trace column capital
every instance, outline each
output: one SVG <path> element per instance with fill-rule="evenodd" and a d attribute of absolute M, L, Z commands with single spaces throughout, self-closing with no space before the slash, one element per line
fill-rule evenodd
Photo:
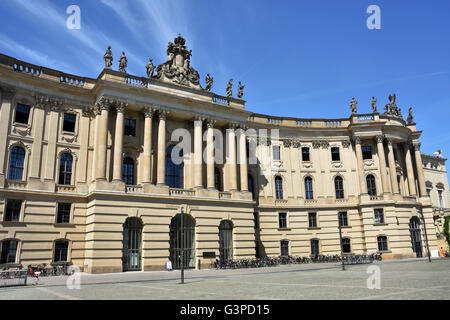
<path fill-rule="evenodd" d="M 353 140 L 355 144 L 361 144 L 362 139 L 361 138 L 360 136 L 352 136 L 352 140 Z"/>
<path fill-rule="evenodd" d="M 391 138 L 386 138 L 387 143 L 389 147 L 392 147 L 393 145 L 393 139 Z"/>
<path fill-rule="evenodd" d="M 100 111 L 100 112 L 104 110 L 109 111 L 110 111 L 111 106 L 112 102 L 110 99 L 103 97 L 97 101 L 96 106 Z"/>
<path fill-rule="evenodd" d="M 351 144 L 352 143 L 348 140 L 344 140 L 343 142 L 342 140 L 342 146 L 345 148 L 349 148 L 349 147 Z"/>
<path fill-rule="evenodd" d="M 160 110 L 159 109 L 158 115 L 159 113 L 159 119 L 162 120 L 166 120 L 168 116 L 170 113 L 170 112 L 164 109 Z"/>
<path fill-rule="evenodd" d="M 144 111 L 144 117 L 147 118 L 153 118 L 154 114 L 155 114 L 156 110 L 155 108 L 149 106 L 145 106 Z"/>
<path fill-rule="evenodd" d="M 383 143 L 385 138 L 383 134 L 378 134 L 380 135 L 376 135 L 375 138 L 376 142 L 379 143 Z"/>
<path fill-rule="evenodd" d="M 421 143 L 419 142 L 412 142 L 412 144 L 414 148 L 415 151 L 420 151 Z"/>
<path fill-rule="evenodd" d="M 195 115 L 194 117 L 194 121 L 200 121 L 202 122 L 208 119 L 203 115 Z"/>
<path fill-rule="evenodd" d="M 236 130 L 234 129 L 237 129 L 239 126 L 239 124 L 234 122 L 232 122 L 228 123 L 228 127 L 227 125 L 228 129 Z"/>
<path fill-rule="evenodd" d="M 117 102 L 116 103 L 116 112 L 119 113 L 124 113 L 126 108 L 127 108 L 128 104 L 124 102 L 119 101 Z"/>
<path fill-rule="evenodd" d="M 0 89 L 2 95 L 2 99 L 5 100 L 12 100 L 12 99 L 17 91 L 11 87 L 2 86 Z"/>
<path fill-rule="evenodd" d="M 207 126 L 208 130 L 210 128 L 214 128 L 216 121 L 215 119 L 211 119 L 211 118 L 207 120 Z"/>

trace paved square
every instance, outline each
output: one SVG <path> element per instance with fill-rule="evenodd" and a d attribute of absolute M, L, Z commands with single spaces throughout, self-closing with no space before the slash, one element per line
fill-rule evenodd
<path fill-rule="evenodd" d="M 186 284 L 179 284 L 180 271 L 137 272 L 95 275 L 81 274 L 81 288 L 71 290 L 66 287 L 67 277 L 56 277 L 42 278 L 39 285 L 33 287 L 33 279 L 29 279 L 30 285 L 26 287 L 8 288 L 0 288 L 0 300 L 22 299 L 41 300 L 92 300 L 115 299 L 136 299 L 169 300 L 174 299 L 205 300 L 209 299 L 224 300 L 294 299 L 298 300 L 325 299 L 419 299 L 448 300 L 450 296 L 450 259 L 441 259 L 430 262 L 426 260 L 388 261 L 372 264 L 380 268 L 381 282 L 381 289 L 367 289 L 367 279 L 372 275 L 367 273 L 367 269 L 370 265 L 347 266 L 347 271 L 342 271 L 339 264 L 317 264 L 282 266 L 269 268 L 232 270 L 186 270 Z"/>

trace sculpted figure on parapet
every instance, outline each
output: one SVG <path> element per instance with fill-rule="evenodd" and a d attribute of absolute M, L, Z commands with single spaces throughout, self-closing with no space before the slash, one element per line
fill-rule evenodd
<path fill-rule="evenodd" d="M 407 122 L 408 124 L 412 124 L 414 123 L 414 119 L 412 113 L 412 107 L 410 107 L 409 110 L 409 114 L 407 118 Z"/>
<path fill-rule="evenodd" d="M 351 101 L 350 105 L 352 112 L 352 114 L 356 114 L 357 112 L 357 102 L 354 97 L 353 97 Z"/>
<path fill-rule="evenodd" d="M 108 48 L 104 56 L 105 66 L 106 69 L 111 69 L 112 65 L 113 57 L 112 55 L 111 46 L 108 46 Z"/>
<path fill-rule="evenodd" d="M 232 97 L 232 80 L 234 79 L 230 79 L 227 85 L 226 89 L 227 95 L 228 97 Z"/>
<path fill-rule="evenodd" d="M 127 63 L 128 59 L 126 57 L 124 52 L 122 52 L 122 55 L 120 59 L 119 70 L 119 71 L 124 72 L 126 72 Z"/>
<path fill-rule="evenodd" d="M 153 76 L 153 74 L 155 67 L 152 62 L 152 59 L 149 59 L 149 61 L 146 66 L 146 70 L 147 76 L 148 78 L 152 78 Z"/>
<path fill-rule="evenodd" d="M 237 95 L 240 100 L 243 96 L 243 89 L 245 88 L 244 84 L 243 86 L 239 80 L 238 87 L 238 95 Z"/>
<path fill-rule="evenodd" d="M 206 85 L 205 90 L 209 92 L 211 90 L 213 83 L 214 79 L 211 77 L 210 76 L 208 72 L 205 79 L 205 81 Z"/>
<path fill-rule="evenodd" d="M 385 106 L 385 114 L 394 116 L 398 117 L 402 117 L 401 110 L 401 109 L 397 107 L 396 102 L 396 94 L 392 94 L 394 95 L 389 95 L 389 99 L 390 103 Z"/>
<path fill-rule="evenodd" d="M 371 103 L 373 111 L 373 113 L 377 113 L 378 112 L 377 109 L 377 99 L 376 101 L 375 97 L 372 97 Z"/>

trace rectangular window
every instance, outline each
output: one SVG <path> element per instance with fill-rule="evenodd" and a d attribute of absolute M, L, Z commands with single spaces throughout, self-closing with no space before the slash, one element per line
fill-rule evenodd
<path fill-rule="evenodd" d="M 351 243 L 349 238 L 343 238 L 342 241 L 342 249 L 343 253 L 351 253 Z"/>
<path fill-rule="evenodd" d="M 332 161 L 340 161 L 340 158 L 339 147 L 332 147 L 331 150 Z"/>
<path fill-rule="evenodd" d="M 20 215 L 22 204 L 22 200 L 17 200 L 9 199 L 7 201 L 5 217 L 4 221 L 11 222 L 18 222 L 20 219 Z"/>
<path fill-rule="evenodd" d="M 63 223 L 67 224 L 70 223 L 70 218 L 71 204 L 69 203 L 58 203 L 57 222 L 58 223 Z"/>
<path fill-rule="evenodd" d="M 440 206 L 440 208 L 443 208 L 444 207 L 443 204 L 442 190 L 438 190 L 438 194 Z"/>
<path fill-rule="evenodd" d="M 279 227 L 280 229 L 285 228 L 287 228 L 287 213 L 279 213 Z"/>
<path fill-rule="evenodd" d="M 273 146 L 273 160 L 277 161 L 281 160 L 280 155 L 280 146 Z"/>
<path fill-rule="evenodd" d="M 378 240 L 378 250 L 381 251 L 388 251 L 387 237 L 385 236 L 379 236 L 377 240 Z"/>
<path fill-rule="evenodd" d="M 16 107 L 15 118 L 14 122 L 15 121 L 17 123 L 28 124 L 29 120 L 30 106 L 21 104 L 18 103 Z"/>
<path fill-rule="evenodd" d="M 288 256 L 289 254 L 289 241 L 285 240 L 281 240 L 280 244 L 281 250 L 281 256 Z"/>
<path fill-rule="evenodd" d="M 372 147 L 367 145 L 363 145 L 362 148 L 363 160 L 370 159 L 372 159 Z"/>
<path fill-rule="evenodd" d="M 311 161 L 310 160 L 310 148 L 308 147 L 302 147 L 302 161 L 307 162 Z"/>
<path fill-rule="evenodd" d="M 14 264 L 16 261 L 17 247 L 18 241 L 12 240 L 2 241 L 1 246 L 1 251 L 0 264 Z"/>
<path fill-rule="evenodd" d="M 308 213 L 309 226 L 309 228 L 316 228 L 317 226 L 317 213 L 313 212 L 309 212 L 311 213 Z"/>
<path fill-rule="evenodd" d="M 125 119 L 124 134 L 126 136 L 135 136 L 136 134 L 136 120 L 129 119 Z"/>
<path fill-rule="evenodd" d="M 384 216 L 383 209 L 374 209 L 374 218 L 375 224 L 384 224 Z"/>
<path fill-rule="evenodd" d="M 339 221 L 339 225 L 342 226 L 348 226 L 347 212 L 339 212 L 338 215 Z"/>
<path fill-rule="evenodd" d="M 63 131 L 68 132 L 75 132 L 76 115 L 74 114 L 68 113 L 64 113 Z"/>
<path fill-rule="evenodd" d="M 67 262 L 68 244 L 68 242 L 66 241 L 58 241 L 55 243 L 54 258 L 54 262 Z"/>
<path fill-rule="evenodd" d="M 319 255 L 320 252 L 319 247 L 319 240 L 317 239 L 311 239 L 311 255 Z"/>

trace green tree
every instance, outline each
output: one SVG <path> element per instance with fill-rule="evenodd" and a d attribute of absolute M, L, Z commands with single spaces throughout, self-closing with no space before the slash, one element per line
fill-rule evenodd
<path fill-rule="evenodd" d="M 450 232 L 449 228 L 450 220 L 450 216 L 446 216 L 448 217 L 445 217 L 444 226 L 444 234 L 446 238 L 446 240 L 450 248 Z"/>

